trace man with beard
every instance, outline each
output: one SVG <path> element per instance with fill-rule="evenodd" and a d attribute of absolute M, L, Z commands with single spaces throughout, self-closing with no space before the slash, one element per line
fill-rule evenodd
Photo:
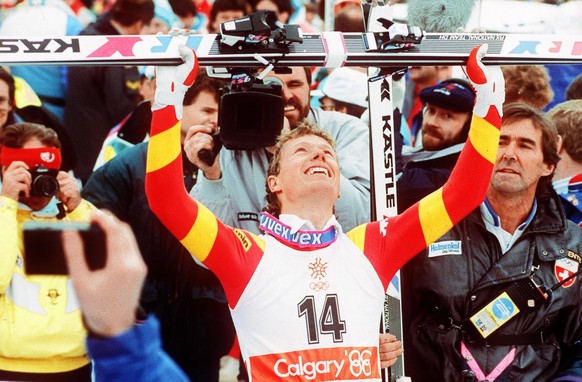
<path fill-rule="evenodd" d="M 308 68 L 295 67 L 289 74 L 278 74 L 272 73 L 268 75 L 279 79 L 283 84 L 282 94 L 284 105 L 284 114 L 292 131 L 304 119 L 314 122 L 335 140 L 338 159 L 342 165 L 340 183 L 341 196 L 335 205 L 336 216 L 346 231 L 370 220 L 369 143 L 368 129 L 359 119 L 345 114 L 310 107 L 309 100 L 311 73 Z M 203 172 L 190 194 L 203 203 L 225 223 L 233 227 L 240 228 L 259 234 L 259 215 L 266 203 L 265 179 L 273 148 L 261 148 L 253 150 L 227 150 L 223 148 L 211 166 L 198 158 L 200 150 L 211 150 L 213 146 L 210 127 L 205 126 L 191 128 L 185 140 L 189 160 Z"/>
<path fill-rule="evenodd" d="M 473 88 L 466 80 L 454 78 L 423 89 L 420 93 L 420 98 L 424 105 L 422 123 L 422 147 L 402 156 L 403 166 L 402 172 L 398 175 L 397 190 L 398 210 L 403 211 L 443 185 L 449 177 L 467 137 L 470 125 L 475 96 Z"/>
<path fill-rule="evenodd" d="M 452 66 L 413 66 L 408 69 L 406 79 L 404 96 L 402 108 L 402 113 L 408 129 L 403 132 L 404 144 L 416 147 L 421 145 L 420 132 L 422 126 L 423 112 L 423 102 L 420 96 L 420 92 L 424 89 L 435 85 L 442 81 L 452 77 Z"/>

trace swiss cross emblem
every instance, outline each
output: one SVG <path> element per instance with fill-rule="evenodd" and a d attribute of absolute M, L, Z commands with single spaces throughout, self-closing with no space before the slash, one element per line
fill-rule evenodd
<path fill-rule="evenodd" d="M 554 269 L 555 275 L 559 282 L 561 282 L 570 276 L 578 271 L 579 263 L 571 259 L 567 258 L 556 260 Z M 563 289 L 569 287 L 573 285 L 577 277 L 575 277 L 562 284 Z"/>

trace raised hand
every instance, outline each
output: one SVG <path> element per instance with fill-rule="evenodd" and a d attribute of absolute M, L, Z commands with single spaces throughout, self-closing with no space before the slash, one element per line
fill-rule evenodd
<path fill-rule="evenodd" d="M 498 127 L 500 126 L 504 100 L 505 100 L 505 84 L 502 72 L 500 66 L 491 66 L 485 67 L 481 61 L 487 52 L 488 46 L 486 43 L 472 49 L 466 67 L 466 73 L 476 92 L 476 101 L 473 112 L 474 115 L 487 119 L 489 122 Z"/>
<path fill-rule="evenodd" d="M 210 165 L 200 158 L 200 152 L 203 150 L 212 151 L 214 148 L 214 141 L 212 135 L 214 133 L 214 129 L 210 126 L 204 125 L 195 125 L 190 127 L 184 140 L 184 150 L 190 162 L 203 171 L 205 177 L 210 180 L 216 180 L 221 178 L 221 170 L 218 155 L 214 158 L 214 162 Z"/>
<path fill-rule="evenodd" d="M 60 170 L 56 178 L 59 184 L 59 191 L 57 197 L 67 208 L 67 212 L 71 212 L 79 206 L 82 200 L 82 199 L 78 183 L 72 176 L 67 173 Z"/>
<path fill-rule="evenodd" d="M 156 67 L 156 88 L 152 110 L 159 110 L 166 106 L 171 105 L 175 107 L 177 119 L 181 119 L 182 115 L 182 105 L 184 96 L 187 90 L 193 83 L 197 75 L 199 66 L 197 59 L 193 50 L 181 44 L 178 48 L 181 57 L 184 62 L 177 66 L 162 66 Z"/>

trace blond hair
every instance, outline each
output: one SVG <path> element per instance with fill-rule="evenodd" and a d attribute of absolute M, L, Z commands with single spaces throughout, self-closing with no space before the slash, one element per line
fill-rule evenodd
<path fill-rule="evenodd" d="M 331 136 L 325 131 L 321 129 L 314 123 L 304 119 L 296 128 L 283 134 L 278 137 L 274 152 L 267 171 L 267 178 L 272 175 L 278 175 L 280 171 L 281 152 L 284 145 L 291 140 L 299 138 L 304 136 L 311 135 L 319 137 L 325 140 L 335 151 L 335 142 Z M 281 210 L 281 204 L 275 193 L 271 191 L 267 183 L 266 187 L 267 197 L 266 195 L 267 203 L 265 210 L 272 215 L 278 217 Z"/>

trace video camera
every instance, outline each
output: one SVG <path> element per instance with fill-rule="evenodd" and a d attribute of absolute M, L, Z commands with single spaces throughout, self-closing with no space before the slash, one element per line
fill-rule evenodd
<path fill-rule="evenodd" d="M 201 150 L 198 157 L 209 165 L 213 164 L 216 156 L 222 146 L 230 150 L 251 150 L 274 145 L 283 127 L 284 103 L 282 96 L 282 83 L 276 78 L 264 76 L 270 69 L 256 76 L 253 70 L 246 68 L 228 68 L 226 77 L 231 79 L 229 84 L 221 89 L 220 95 L 218 124 L 220 129 L 213 137 L 213 150 Z M 219 51 L 223 52 L 256 53 L 258 57 L 266 66 L 273 63 L 261 57 L 260 53 L 288 53 L 291 44 L 304 42 L 298 25 L 280 25 L 272 11 L 258 11 L 241 18 L 226 22 L 221 24 Z M 279 73 L 288 69 L 276 67 L 275 71 Z M 224 77 L 226 76 L 214 74 L 208 74 L 213 77 Z"/>
<path fill-rule="evenodd" d="M 230 150 L 251 150 L 274 145 L 283 127 L 284 115 L 284 103 L 282 95 L 282 84 L 279 79 L 272 77 L 267 77 L 261 80 L 243 69 L 237 73 L 233 73 L 231 82 L 221 89 L 220 96 L 218 119 L 219 131 L 213 135 L 213 150 L 201 150 L 198 157 L 209 165 L 213 164 L 215 158 L 222 146 Z"/>
<path fill-rule="evenodd" d="M 59 184 L 56 178 L 58 174 L 58 170 L 51 170 L 41 165 L 33 168 L 29 170 L 32 176 L 30 195 L 35 196 L 42 196 L 51 197 L 57 194 L 59 190 Z"/>

